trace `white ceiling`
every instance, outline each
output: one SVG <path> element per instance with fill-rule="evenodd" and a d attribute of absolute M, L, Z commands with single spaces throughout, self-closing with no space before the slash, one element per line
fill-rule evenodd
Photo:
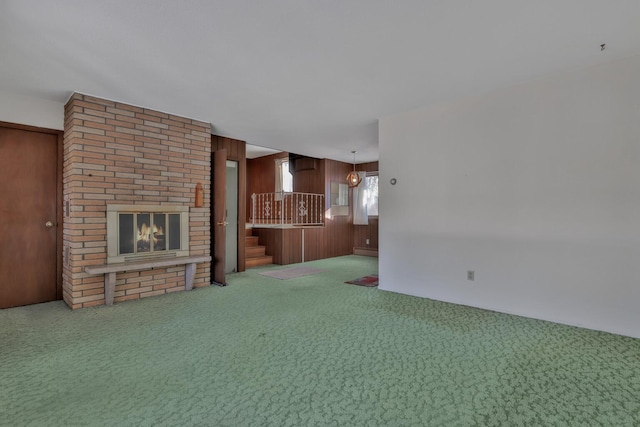
<path fill-rule="evenodd" d="M 244 140 L 248 143 L 302 154 L 352 162 L 351 150 L 358 150 L 357 162 L 377 160 L 377 119 L 394 113 L 474 95 L 574 68 L 584 67 L 640 53 L 640 1 L 636 0 L 397 0 L 183 0 L 0 0 L 0 91 L 63 103 L 75 91 L 211 122 L 215 133 Z M 608 44 L 602 53 L 599 44 Z"/>
<path fill-rule="evenodd" d="M 246 158 L 251 159 L 261 157 L 269 155 L 274 154 L 281 150 L 276 150 L 250 144 L 246 144 Z"/>

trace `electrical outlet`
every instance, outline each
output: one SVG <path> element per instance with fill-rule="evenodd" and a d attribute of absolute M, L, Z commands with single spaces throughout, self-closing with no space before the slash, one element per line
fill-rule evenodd
<path fill-rule="evenodd" d="M 366 239 L 366 245 L 369 245 L 370 243 L 370 239 Z"/>
<path fill-rule="evenodd" d="M 470 281 L 474 281 L 475 276 L 475 272 L 471 270 L 468 270 L 467 273 L 467 279 Z"/>

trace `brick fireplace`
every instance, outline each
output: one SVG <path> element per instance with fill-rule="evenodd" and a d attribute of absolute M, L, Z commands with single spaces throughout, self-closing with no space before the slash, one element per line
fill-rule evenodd
<path fill-rule="evenodd" d="M 135 211 L 132 206 L 140 205 L 144 215 L 150 206 L 156 206 L 158 211 L 185 212 L 188 217 L 188 252 L 191 256 L 210 255 L 210 195 L 211 129 L 208 123 L 76 93 L 71 96 L 65 107 L 64 156 L 63 297 L 71 309 L 105 304 L 104 277 L 85 273 L 85 266 L 108 263 L 107 213 L 109 206 L 128 206 L 130 211 Z M 114 298 L 116 302 L 179 291 L 185 289 L 185 265 L 120 273 L 117 277 Z M 194 287 L 210 285 L 210 262 L 198 264 L 193 282 Z M 204 207 L 194 207 L 195 188 L 199 182 L 205 189 Z M 167 212 L 166 221 L 172 220 Z"/>

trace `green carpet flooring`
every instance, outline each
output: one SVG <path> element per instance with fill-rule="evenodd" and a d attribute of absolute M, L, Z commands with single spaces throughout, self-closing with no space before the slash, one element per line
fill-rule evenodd
<path fill-rule="evenodd" d="M 61 301 L 0 311 L 0 426 L 54 426 L 91 425 L 136 426 L 176 425 L 217 426 L 379 426 L 490 426 L 571 425 L 640 426 L 640 340 L 386 292 L 342 283 L 377 271 L 377 258 L 348 256 L 304 264 L 327 272 L 284 281 L 261 276 L 258 272 L 282 267 L 270 266 L 232 275 L 226 288 L 212 287 L 71 312 Z"/>

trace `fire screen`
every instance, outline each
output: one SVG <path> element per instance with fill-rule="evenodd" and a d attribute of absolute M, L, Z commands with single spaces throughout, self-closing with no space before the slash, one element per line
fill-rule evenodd
<path fill-rule="evenodd" d="M 120 262 L 132 259 L 162 256 L 172 256 L 188 254 L 188 208 L 180 206 L 147 206 L 125 205 L 109 205 L 107 215 L 109 257 L 108 262 Z"/>

